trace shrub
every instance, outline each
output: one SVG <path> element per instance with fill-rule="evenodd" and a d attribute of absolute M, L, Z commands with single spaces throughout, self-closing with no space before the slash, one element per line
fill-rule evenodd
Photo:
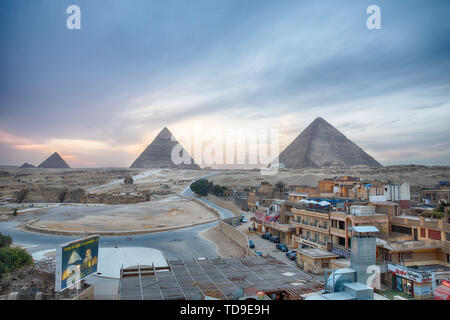
<path fill-rule="evenodd" d="M 10 272 L 32 264 L 34 263 L 31 256 L 26 250 L 19 248 L 15 248 L 5 247 L 0 249 L 0 279 Z"/>
<path fill-rule="evenodd" d="M 9 247 L 12 243 L 12 238 L 8 235 L 4 235 L 0 233 L 0 248 L 7 247 Z"/>

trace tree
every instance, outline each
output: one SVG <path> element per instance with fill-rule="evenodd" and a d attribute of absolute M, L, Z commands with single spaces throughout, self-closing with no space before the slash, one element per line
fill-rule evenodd
<path fill-rule="evenodd" d="M 191 184 L 191 188 L 193 192 L 200 196 L 207 196 L 208 192 L 211 189 L 210 182 L 207 182 L 209 181 L 205 179 L 201 179 Z"/>
<path fill-rule="evenodd" d="M 209 192 L 210 193 L 214 194 L 216 196 L 222 196 L 224 191 L 228 189 L 225 186 L 215 185 L 211 182 L 205 179 L 201 179 L 191 184 L 191 188 L 193 192 L 200 196 L 207 196 Z"/>
<path fill-rule="evenodd" d="M 280 192 L 283 192 L 284 188 L 285 190 L 286 185 L 282 182 L 281 181 L 275 184 L 276 189 Z"/>

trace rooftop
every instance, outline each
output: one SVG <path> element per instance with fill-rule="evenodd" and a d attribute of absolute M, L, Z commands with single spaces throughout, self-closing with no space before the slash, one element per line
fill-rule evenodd
<path fill-rule="evenodd" d="M 425 241 L 415 240 L 404 240 L 389 242 L 379 239 L 377 239 L 377 245 L 383 247 L 392 251 L 407 251 L 411 250 L 432 249 L 438 249 L 443 247 L 442 242 L 437 240 L 429 240 Z"/>
<path fill-rule="evenodd" d="M 292 299 L 301 299 L 301 295 L 323 289 L 323 284 L 302 274 L 295 268 L 271 257 L 223 258 L 182 260 L 168 260 L 169 271 L 153 271 L 139 272 L 132 275 L 126 275 L 126 269 L 122 270 L 120 284 L 120 300 L 134 300 L 138 299 L 147 300 L 191 300 L 200 294 L 224 300 L 236 299 L 235 295 L 239 288 L 247 291 L 251 288 L 268 293 L 284 291 Z"/>
<path fill-rule="evenodd" d="M 337 258 L 338 256 L 331 252 L 318 248 L 305 248 L 301 249 L 298 249 L 297 251 L 302 254 L 306 255 L 313 258 Z"/>

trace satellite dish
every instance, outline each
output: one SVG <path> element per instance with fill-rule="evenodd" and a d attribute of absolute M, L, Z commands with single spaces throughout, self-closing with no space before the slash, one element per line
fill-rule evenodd
<path fill-rule="evenodd" d="M 232 300 L 240 300 L 238 299 L 244 296 L 244 292 L 242 288 L 238 288 L 240 289 L 237 289 L 234 293 Z"/>

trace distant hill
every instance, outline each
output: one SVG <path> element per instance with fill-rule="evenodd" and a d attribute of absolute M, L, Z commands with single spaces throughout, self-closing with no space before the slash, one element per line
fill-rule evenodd
<path fill-rule="evenodd" d="M 280 153 L 278 162 L 283 164 L 288 168 L 319 168 L 332 166 L 345 167 L 360 165 L 364 165 L 370 167 L 381 167 L 383 166 L 330 124 L 322 118 L 318 117 L 304 130 L 300 134 L 284 151 Z"/>
<path fill-rule="evenodd" d="M 176 164 L 172 162 L 171 154 L 174 147 L 180 144 L 174 137 L 167 127 L 164 127 L 160 133 L 155 138 L 152 142 L 133 163 L 129 168 L 162 168 L 185 169 L 201 169 L 194 161 L 184 148 L 181 147 L 183 155 L 187 155 L 190 160 L 189 164 Z"/>
<path fill-rule="evenodd" d="M 57 152 L 55 152 L 48 158 L 39 165 L 38 168 L 70 168 L 70 167 Z"/>

